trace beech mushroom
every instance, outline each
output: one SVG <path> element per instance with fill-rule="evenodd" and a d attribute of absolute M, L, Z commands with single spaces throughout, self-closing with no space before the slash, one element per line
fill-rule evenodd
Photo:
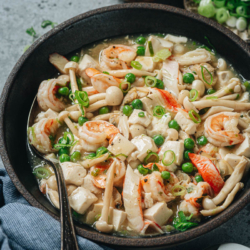
<path fill-rule="evenodd" d="M 76 90 L 78 90 L 78 86 L 77 84 L 75 72 L 77 71 L 78 67 L 78 63 L 74 62 L 71 61 L 66 64 L 64 68 L 65 72 L 69 74 L 70 78 L 71 86 L 72 93 L 75 93 Z"/>
<path fill-rule="evenodd" d="M 119 88 L 115 86 L 110 86 L 106 91 L 105 96 L 105 100 L 98 101 L 90 105 L 86 110 L 89 112 L 93 112 L 104 106 L 116 106 L 121 104 L 123 99 L 123 94 L 120 88 Z"/>
<path fill-rule="evenodd" d="M 99 163 L 103 162 L 109 157 L 109 153 L 105 153 L 107 154 L 104 154 L 97 158 L 91 159 L 87 159 L 79 163 L 83 166 L 83 167 L 88 169 L 89 168 L 93 166 L 98 164 Z"/>
<path fill-rule="evenodd" d="M 109 225 L 108 222 L 109 209 L 112 197 L 113 188 L 114 176 L 115 171 L 115 167 L 117 163 L 116 160 L 115 160 L 110 167 L 107 173 L 106 187 L 105 190 L 103 202 L 103 207 L 100 219 L 96 222 L 96 228 L 97 230 L 102 232 L 107 233 L 111 232 L 113 229 L 113 225 Z"/>
<path fill-rule="evenodd" d="M 227 66 L 227 64 L 225 60 L 221 58 L 219 58 L 218 61 L 217 67 L 219 71 L 223 71 L 226 70 Z"/>
<path fill-rule="evenodd" d="M 178 102 L 183 105 L 183 100 L 184 102 L 185 97 L 189 97 L 189 91 L 187 90 L 181 90 L 178 97 Z"/>
<path fill-rule="evenodd" d="M 217 80 L 219 84 L 219 85 L 224 86 L 226 86 L 231 78 L 233 77 L 233 73 L 230 71 L 219 71 L 218 73 L 217 71 L 218 80 Z"/>
<path fill-rule="evenodd" d="M 62 121 L 60 122 L 64 121 L 67 125 L 73 134 L 77 136 L 78 138 L 79 136 L 78 131 L 75 127 L 75 126 L 69 118 L 70 114 L 68 111 L 64 111 L 60 113 L 58 117 L 59 121 Z"/>
<path fill-rule="evenodd" d="M 224 97 L 220 97 L 220 100 L 236 100 L 238 98 L 239 94 L 235 93 L 235 94 L 223 96 Z"/>
<path fill-rule="evenodd" d="M 194 80 L 192 84 L 192 89 L 196 89 L 198 92 L 198 96 L 200 97 L 204 95 L 205 91 L 205 87 L 204 83 L 200 80 Z"/>
<path fill-rule="evenodd" d="M 135 75 L 136 76 L 156 76 L 156 73 L 152 73 L 147 71 L 134 69 L 124 69 L 120 70 L 114 70 L 106 71 L 112 76 L 114 76 L 120 78 L 125 77 L 126 74 L 131 73 Z"/>
<path fill-rule="evenodd" d="M 224 112 L 231 112 L 234 110 L 231 108 L 220 106 L 213 106 L 215 107 L 211 107 L 205 114 L 201 116 L 201 120 L 205 120 L 210 116 L 217 113 Z"/>
<path fill-rule="evenodd" d="M 168 137 L 167 135 L 166 141 L 171 141 L 169 140 L 173 141 L 177 141 L 178 139 L 178 131 L 175 129 L 169 128 L 168 130 L 167 128 Z"/>
<path fill-rule="evenodd" d="M 188 97 L 186 96 L 184 99 L 183 104 L 184 108 L 188 111 L 193 110 L 198 113 L 198 109 L 197 111 L 195 104 L 194 106 L 194 102 L 190 102 Z"/>

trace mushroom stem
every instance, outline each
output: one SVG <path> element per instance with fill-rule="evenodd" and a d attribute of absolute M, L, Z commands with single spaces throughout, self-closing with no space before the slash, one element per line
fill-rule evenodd
<path fill-rule="evenodd" d="M 108 221 L 109 209 L 112 196 L 113 188 L 114 177 L 115 167 L 117 163 L 114 161 L 110 167 L 107 174 L 107 178 L 105 191 L 104 195 L 102 212 L 99 221 L 96 222 L 96 229 L 102 232 L 108 232 L 112 231 L 113 227 L 113 225 L 108 225 Z"/>
<path fill-rule="evenodd" d="M 222 106 L 230 108 L 232 108 L 236 111 L 240 111 L 249 110 L 250 108 L 250 103 L 241 103 L 233 101 L 227 100 L 222 100 L 219 99 L 215 100 L 203 100 L 192 102 L 192 103 L 196 108 L 200 110 L 204 108 L 216 106 Z"/>
<path fill-rule="evenodd" d="M 231 112 L 234 110 L 231 108 L 220 106 L 213 106 L 215 107 L 211 107 L 205 114 L 201 116 L 201 120 L 203 120 L 203 121 L 207 119 L 210 116 L 214 114 L 216 114 L 222 112 Z"/>
<path fill-rule="evenodd" d="M 59 121 L 64 121 L 67 125 L 71 131 L 75 136 L 79 137 L 78 131 L 75 127 L 75 126 L 69 118 L 70 115 L 68 111 L 62 111 L 59 115 L 58 117 Z"/>
<path fill-rule="evenodd" d="M 99 115 L 92 118 L 91 121 L 101 120 L 105 121 L 109 121 L 110 117 L 112 113 L 108 113 L 108 114 Z"/>
<path fill-rule="evenodd" d="M 228 95 L 221 97 L 220 96 L 220 100 L 236 100 L 236 99 L 238 96 L 237 92 L 236 94 Z"/>
<path fill-rule="evenodd" d="M 78 87 L 75 74 L 75 69 L 69 69 L 69 73 L 70 77 L 71 87 L 72 93 L 75 93 L 76 90 L 79 90 Z"/>
<path fill-rule="evenodd" d="M 93 104 L 94 103 L 105 99 L 106 95 L 106 93 L 98 93 L 100 94 L 96 94 L 89 97 L 89 104 Z"/>
<path fill-rule="evenodd" d="M 153 73 L 146 71 L 142 70 L 130 69 L 124 69 L 122 70 L 114 70 L 106 71 L 111 75 L 117 77 L 125 77 L 125 75 L 129 73 L 133 73 L 136 76 L 155 76 L 156 74 L 157 73 Z"/>

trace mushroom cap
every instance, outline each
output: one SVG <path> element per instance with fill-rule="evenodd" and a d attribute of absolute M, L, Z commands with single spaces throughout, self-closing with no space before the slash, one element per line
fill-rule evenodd
<path fill-rule="evenodd" d="M 202 202 L 202 205 L 205 210 L 208 210 L 216 208 L 216 206 L 213 201 L 213 200 L 206 197 L 205 197 Z"/>
<path fill-rule="evenodd" d="M 169 128 L 171 129 L 167 129 L 168 136 L 168 140 L 171 140 L 176 141 L 178 138 L 178 131 L 175 129 Z"/>
<path fill-rule="evenodd" d="M 190 102 L 188 97 L 186 96 L 183 101 L 183 105 L 186 110 L 188 111 L 193 110 L 198 113 L 198 111 L 194 105 L 194 104 Z"/>
<path fill-rule="evenodd" d="M 78 63 L 72 61 L 68 62 L 65 66 L 64 69 L 66 73 L 69 73 L 69 70 L 72 69 L 76 71 L 78 68 Z"/>
<path fill-rule="evenodd" d="M 200 80 L 194 80 L 192 84 L 192 89 L 196 89 L 198 92 L 199 98 L 201 95 L 202 97 L 205 92 L 205 87 L 204 83 Z"/>
<path fill-rule="evenodd" d="M 60 112 L 58 117 L 59 121 L 64 121 L 65 118 L 69 116 L 69 112 L 67 111 L 63 111 L 61 112 Z"/>
<path fill-rule="evenodd" d="M 113 225 L 109 225 L 106 221 L 100 220 L 96 222 L 96 229 L 101 232 L 108 233 L 112 231 L 113 229 Z"/>
<path fill-rule="evenodd" d="M 114 106 L 120 105 L 122 102 L 124 96 L 123 93 L 120 88 L 119 88 L 115 86 L 113 86 L 109 87 L 106 91 L 106 97 L 105 99 L 107 103 L 107 105 Z"/>

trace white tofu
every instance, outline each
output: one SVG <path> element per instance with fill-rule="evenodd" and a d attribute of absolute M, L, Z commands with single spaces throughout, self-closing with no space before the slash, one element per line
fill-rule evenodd
<path fill-rule="evenodd" d="M 241 156 L 250 157 L 250 140 L 249 135 L 248 133 L 244 133 L 245 139 L 241 144 L 237 145 L 234 151 L 235 154 L 239 156 Z"/>
<path fill-rule="evenodd" d="M 108 147 L 108 149 L 111 153 L 115 155 L 123 154 L 127 156 L 128 156 L 136 149 L 135 145 L 119 133 L 114 137 L 114 138 L 112 142 Z M 122 155 L 121 155 L 117 157 L 123 161 L 127 158 L 126 157 Z"/>
<path fill-rule="evenodd" d="M 141 125 L 145 127 L 148 127 L 150 125 L 151 121 L 151 116 L 145 111 L 140 110 L 138 109 L 134 109 L 131 115 L 130 116 L 128 121 L 129 125 L 133 124 L 137 124 Z M 142 112 L 144 113 L 144 117 L 140 117 L 137 115 L 141 112 Z"/>
<path fill-rule="evenodd" d="M 186 117 L 183 113 L 180 112 L 179 111 L 175 117 L 175 119 L 180 126 L 182 130 L 186 132 L 186 133 L 190 135 L 191 134 L 195 134 L 197 128 L 197 124 L 195 123 L 190 119 Z"/>
<path fill-rule="evenodd" d="M 184 146 L 184 142 L 182 141 L 166 141 L 162 146 L 160 151 L 159 153 L 159 157 L 162 159 L 165 152 L 165 151 L 170 150 L 172 150 L 175 154 L 175 159 L 174 163 L 179 166 L 180 166 L 183 160 Z"/>
<path fill-rule="evenodd" d="M 225 161 L 234 169 L 238 163 L 239 163 L 242 158 L 243 157 L 233 154 L 229 153 L 231 154 L 227 154 L 224 158 Z M 247 164 L 246 169 L 248 170 L 250 167 L 250 160 L 247 158 L 248 163 Z"/>
<path fill-rule="evenodd" d="M 77 186 L 79 186 L 83 184 L 83 179 L 86 175 L 86 169 L 82 167 L 82 165 L 76 163 L 68 162 L 64 162 L 60 164 L 62 168 L 65 181 L 66 184 L 73 184 Z"/>
<path fill-rule="evenodd" d="M 143 110 L 145 110 L 149 115 L 153 116 L 153 110 L 155 106 L 159 105 L 164 107 L 164 103 L 162 103 L 160 99 L 158 94 L 156 92 L 152 94 L 150 94 L 146 97 L 143 97 L 141 100 L 143 104 Z"/>
<path fill-rule="evenodd" d="M 87 189 L 91 192 L 95 194 L 99 194 L 103 191 L 101 189 L 96 187 L 93 183 L 93 178 L 89 173 L 83 180 L 83 184 L 81 186 L 86 189 Z"/>
<path fill-rule="evenodd" d="M 137 136 L 144 134 L 146 135 L 147 133 L 146 129 L 141 125 L 135 124 L 133 126 L 132 124 L 129 128 L 130 133 L 133 139 L 134 138 Z"/>
<path fill-rule="evenodd" d="M 151 220 L 161 226 L 165 224 L 173 214 L 173 211 L 166 206 L 168 205 L 164 202 L 158 202 L 150 208 L 144 210 L 144 218 Z"/>
<path fill-rule="evenodd" d="M 47 192 L 51 201 L 55 207 L 59 209 L 60 208 L 59 197 L 58 192 L 54 190 L 50 189 L 48 189 L 48 192 Z"/>
<path fill-rule="evenodd" d="M 158 117 L 153 117 L 153 119 L 150 126 L 147 129 L 147 134 L 151 137 L 155 136 L 156 135 L 160 134 L 165 137 L 169 136 L 168 135 L 167 131 L 168 127 L 169 129 L 168 124 L 171 120 L 171 115 L 168 113 L 167 113 L 163 115 L 161 119 L 157 118 Z"/>
<path fill-rule="evenodd" d="M 86 189 L 82 187 L 78 187 L 77 189 L 72 192 L 72 194 L 68 197 L 70 205 L 77 213 L 82 214 L 84 214 L 89 207 L 95 202 L 99 199 L 87 189 Z"/>
<path fill-rule="evenodd" d="M 73 185 L 67 185 L 66 187 L 68 196 L 70 196 L 75 189 L 77 189 L 77 186 Z"/>
<path fill-rule="evenodd" d="M 147 155 L 148 150 L 152 151 L 153 152 L 157 152 L 158 150 L 158 149 L 154 142 L 152 138 L 145 135 L 141 135 L 131 140 L 131 144 L 132 142 L 136 147 L 138 152 L 137 158 L 142 162 Z"/>
<path fill-rule="evenodd" d="M 147 208 L 151 208 L 152 207 L 154 203 L 151 192 L 149 193 L 145 193 L 144 196 L 144 207 Z"/>
<path fill-rule="evenodd" d="M 47 183 L 48 187 L 49 188 L 53 190 L 58 191 L 58 189 L 56 177 L 57 176 L 53 175 L 51 176 L 47 179 Z"/>
<path fill-rule="evenodd" d="M 212 145 L 212 144 L 208 144 L 211 145 L 211 150 L 213 150 L 212 147 L 214 147 L 216 149 L 217 148 L 219 154 L 222 160 L 223 159 L 224 159 L 226 155 L 232 153 L 232 150 L 229 149 L 224 147 L 218 149 L 218 148 Z"/>
<path fill-rule="evenodd" d="M 88 224 L 92 224 L 99 218 L 100 218 L 103 207 L 103 203 L 96 203 L 92 206 L 94 207 L 87 213 L 85 221 Z M 113 219 L 112 218 L 113 213 L 113 209 L 111 206 L 109 209 L 109 218 Z"/>
<path fill-rule="evenodd" d="M 123 224 L 127 217 L 127 213 L 123 211 L 115 209 L 113 209 L 113 214 L 112 223 L 114 227 L 115 230 L 118 231 L 121 229 L 121 225 Z"/>
<path fill-rule="evenodd" d="M 153 61 L 153 57 L 141 56 L 137 56 L 136 58 L 136 62 L 137 60 L 142 66 L 142 70 L 148 71 L 151 72 L 153 71 L 156 65 L 157 64 Z"/>
<path fill-rule="evenodd" d="M 187 37 L 177 36 L 172 35 L 168 34 L 163 38 L 171 42 L 176 43 L 187 43 L 188 40 Z"/>
<path fill-rule="evenodd" d="M 173 43 L 163 39 L 157 36 L 151 35 L 148 39 L 148 41 L 151 41 L 154 53 L 154 55 L 159 51 L 163 49 L 170 49 L 170 51 L 173 47 Z M 145 56 L 150 56 L 149 47 L 147 42 L 147 44 L 145 54 Z"/>

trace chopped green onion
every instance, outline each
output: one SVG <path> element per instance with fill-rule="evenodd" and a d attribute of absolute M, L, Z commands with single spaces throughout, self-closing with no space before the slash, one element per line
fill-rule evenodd
<path fill-rule="evenodd" d="M 146 86 L 149 87 L 155 87 L 157 83 L 157 79 L 154 77 L 150 76 L 146 76 L 144 81 L 145 81 Z"/>
<path fill-rule="evenodd" d="M 210 96 L 206 97 L 206 99 L 218 99 L 218 97 L 216 96 Z"/>
<path fill-rule="evenodd" d="M 185 216 L 183 211 L 179 211 L 181 212 L 178 212 L 178 216 L 180 217 L 175 217 L 173 220 L 173 225 L 175 228 L 176 229 L 182 232 L 183 232 L 193 227 L 198 226 L 198 223 L 190 222 L 189 220 L 192 218 L 193 214 L 192 214 L 188 217 Z"/>
<path fill-rule="evenodd" d="M 31 144 L 35 143 L 36 141 L 36 135 L 34 129 L 34 127 L 29 127 L 28 130 L 28 134 L 29 134 L 31 130 L 32 137 Z"/>
<path fill-rule="evenodd" d="M 85 107 L 89 107 L 89 100 L 88 95 L 86 91 L 80 91 L 76 90 L 75 93 L 75 97 L 80 105 L 84 106 Z"/>
<path fill-rule="evenodd" d="M 103 71 L 104 74 L 108 74 L 109 76 L 109 72 L 105 71 Z"/>
<path fill-rule="evenodd" d="M 142 68 L 142 65 L 137 61 L 131 61 L 131 66 L 136 69 L 139 70 L 143 69 Z"/>
<path fill-rule="evenodd" d="M 101 215 L 102 214 L 97 214 L 96 216 L 95 214 L 94 220 L 97 221 L 100 219 Z"/>
<path fill-rule="evenodd" d="M 186 192 L 186 188 L 184 186 L 180 185 L 175 185 L 171 190 L 171 194 L 172 192 L 173 196 L 181 196 L 185 194 Z"/>
<path fill-rule="evenodd" d="M 172 150 L 168 150 L 164 152 L 163 158 L 162 162 L 164 166 L 169 166 L 174 163 L 176 157 L 174 152 Z M 170 156 L 167 155 L 171 154 L 170 155 Z"/>
<path fill-rule="evenodd" d="M 238 93 L 235 99 L 236 100 L 237 100 L 241 97 L 240 96 Z"/>
<path fill-rule="evenodd" d="M 195 101 L 198 97 L 198 91 L 196 89 L 192 89 L 189 93 L 189 99 L 191 102 Z"/>
<path fill-rule="evenodd" d="M 55 144 L 54 147 L 56 149 L 58 149 L 66 147 L 72 147 L 79 141 L 75 141 L 74 139 L 74 135 L 70 132 L 64 132 L 64 134 L 62 140 L 60 139 L 58 144 Z M 71 138 L 70 141 L 68 136 L 68 134 Z"/>
<path fill-rule="evenodd" d="M 39 179 L 47 179 L 49 178 L 51 174 L 49 170 L 47 168 L 43 167 L 38 167 L 33 170 L 33 174 Z"/>
<path fill-rule="evenodd" d="M 116 155 L 115 156 L 115 157 L 124 156 L 125 158 L 129 157 L 126 155 L 121 153 Z"/>
<path fill-rule="evenodd" d="M 164 108 L 161 106 L 158 105 L 154 107 L 153 111 L 153 115 L 159 118 L 161 118 L 166 112 L 165 108 Z"/>
<path fill-rule="evenodd" d="M 154 56 L 154 52 L 153 48 L 152 43 L 151 41 L 148 41 L 148 45 L 150 56 L 153 57 Z"/>
<path fill-rule="evenodd" d="M 153 164 L 152 169 L 152 171 L 159 171 L 159 169 L 157 165 L 155 164 Z"/>
<path fill-rule="evenodd" d="M 51 25 L 52 28 L 56 27 L 54 26 L 58 24 L 49 20 L 46 20 L 42 22 L 41 26 L 42 28 L 46 28 L 47 26 Z"/>
<path fill-rule="evenodd" d="M 145 117 L 145 113 L 143 112 L 139 112 L 138 115 L 138 117 Z"/>
<path fill-rule="evenodd" d="M 198 113 L 193 110 L 191 110 L 188 112 L 189 116 L 194 123 L 200 123 L 201 121 L 201 119 Z"/>
<path fill-rule="evenodd" d="M 119 87 L 123 93 L 126 93 L 130 90 L 131 86 L 130 82 L 124 81 L 122 81 L 119 86 Z M 123 89 L 122 85 L 123 87 L 123 85 L 127 85 L 126 89 Z"/>
<path fill-rule="evenodd" d="M 153 163 L 157 162 L 155 163 L 159 162 L 159 158 L 158 154 L 154 153 L 155 152 L 152 152 L 148 153 L 148 154 L 144 159 L 144 164 L 147 165 L 148 163 L 152 163 L 153 161 Z"/>
<path fill-rule="evenodd" d="M 210 18 L 214 16 L 215 12 L 215 8 L 212 3 L 208 3 L 207 5 L 203 6 L 200 5 L 198 8 L 198 12 L 199 14 L 208 18 Z"/>
<path fill-rule="evenodd" d="M 172 55 L 172 54 L 169 49 L 163 49 L 159 51 L 158 51 L 154 57 L 153 56 L 153 61 L 156 62 L 163 61 L 165 60 Z"/>
<path fill-rule="evenodd" d="M 247 15 L 247 7 L 245 6 L 238 6 L 236 9 L 236 13 L 242 16 L 245 15 Z"/>
<path fill-rule="evenodd" d="M 211 73 L 210 73 L 206 67 L 202 66 L 200 66 L 201 68 L 201 72 L 203 80 L 209 85 L 212 85 L 213 81 L 213 77 Z M 211 78 L 210 83 L 206 81 L 206 78 L 205 80 L 203 69 L 205 69 L 207 71 Z"/>
<path fill-rule="evenodd" d="M 216 15 L 216 20 L 221 24 L 227 21 L 229 17 L 229 15 L 226 9 L 225 8 L 221 8 L 217 10 Z"/>
<path fill-rule="evenodd" d="M 26 33 L 34 38 L 36 37 L 36 33 L 33 27 L 32 27 L 28 29 L 27 28 Z"/>
<path fill-rule="evenodd" d="M 226 3 L 226 0 L 215 0 L 213 1 L 216 7 L 219 8 L 224 7 Z"/>

